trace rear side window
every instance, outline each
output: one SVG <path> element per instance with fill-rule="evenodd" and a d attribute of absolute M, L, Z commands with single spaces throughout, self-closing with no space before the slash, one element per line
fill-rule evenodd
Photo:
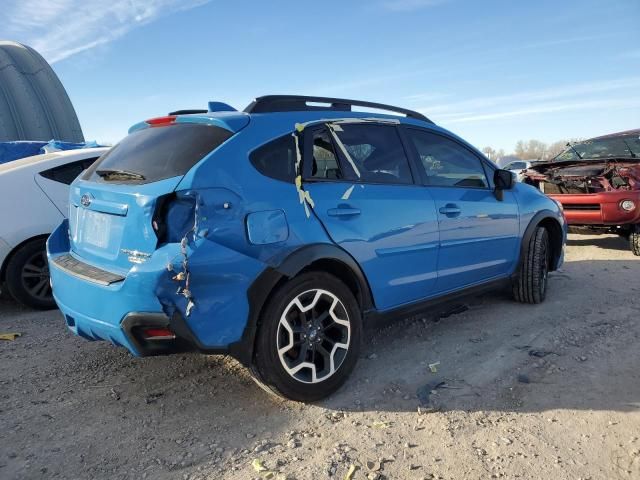
<path fill-rule="evenodd" d="M 41 176 L 50 180 L 69 185 L 85 170 L 89 168 L 94 163 L 98 157 L 94 157 L 77 161 L 62 165 L 40 172 Z"/>
<path fill-rule="evenodd" d="M 489 188 L 485 172 L 480 159 L 470 151 L 452 140 L 442 136 L 419 130 L 410 129 L 406 130 L 416 149 L 426 176 L 428 185 L 437 186 L 477 188 Z"/>
<path fill-rule="evenodd" d="M 82 178 L 93 181 L 115 183 L 148 183 L 186 174 L 191 167 L 233 135 L 233 133 L 215 126 L 189 123 L 178 123 L 168 126 L 148 128 L 131 133 L 95 162 Z"/>
<path fill-rule="evenodd" d="M 287 134 L 268 143 L 254 150 L 250 155 L 250 160 L 253 166 L 263 175 L 279 180 L 293 183 L 295 178 L 295 159 L 296 161 L 295 143 L 291 134 Z"/>
<path fill-rule="evenodd" d="M 343 156 L 347 157 L 343 163 L 345 168 L 352 170 L 356 178 L 363 182 L 370 183 L 411 184 L 413 180 L 408 160 L 398 133 L 395 127 L 384 125 L 358 124 L 334 124 L 333 129 L 339 141 L 337 146 L 344 146 Z M 349 174 L 349 178 L 353 178 L 353 174 Z"/>
<path fill-rule="evenodd" d="M 311 177 L 315 179 L 341 179 L 342 175 L 337 157 L 329 133 L 325 128 L 315 130 L 313 134 L 312 155 L 312 166 Z"/>

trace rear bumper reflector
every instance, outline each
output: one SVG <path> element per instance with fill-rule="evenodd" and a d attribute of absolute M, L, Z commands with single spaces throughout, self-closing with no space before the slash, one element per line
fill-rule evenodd
<path fill-rule="evenodd" d="M 80 261 L 69 254 L 65 254 L 51 259 L 55 266 L 71 275 L 85 280 L 91 282 L 106 286 L 125 280 L 123 279 L 126 277 L 103 270 Z"/>

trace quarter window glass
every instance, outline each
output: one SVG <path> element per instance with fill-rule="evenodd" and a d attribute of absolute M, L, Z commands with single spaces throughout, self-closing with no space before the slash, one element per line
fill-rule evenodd
<path fill-rule="evenodd" d="M 398 133 L 395 127 L 383 125 L 357 124 L 335 124 L 333 128 L 337 137 L 344 147 L 349 158 L 344 159 L 343 165 L 353 171 L 349 173 L 349 177 L 367 183 L 412 184 L 413 180 L 408 160 Z"/>
<path fill-rule="evenodd" d="M 479 158 L 471 152 L 454 141 L 438 135 L 427 132 L 409 129 L 409 135 L 416 149 L 427 177 L 428 185 L 454 187 L 489 188 L 485 173 Z"/>
<path fill-rule="evenodd" d="M 295 145 L 294 140 L 291 134 L 287 134 L 262 146 L 255 150 L 250 155 L 250 160 L 254 167 L 261 173 L 266 176 L 276 179 L 289 182 L 293 182 L 295 178 Z"/>
<path fill-rule="evenodd" d="M 313 159 L 311 177 L 315 179 L 342 179 L 342 174 L 329 132 L 325 129 L 314 131 L 313 138 Z"/>

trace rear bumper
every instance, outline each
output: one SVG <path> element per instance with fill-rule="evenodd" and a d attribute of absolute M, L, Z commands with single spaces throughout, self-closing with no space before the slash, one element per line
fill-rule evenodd
<path fill-rule="evenodd" d="M 548 195 L 552 198 L 562 203 L 565 216 L 569 225 L 599 225 L 612 226 L 634 224 L 640 223 L 640 191 L 613 191 L 591 194 L 566 194 Z M 637 206 L 632 212 L 627 212 L 621 209 L 620 203 L 625 200 L 633 200 Z"/>
<path fill-rule="evenodd" d="M 197 304 L 190 317 L 185 316 L 186 298 L 176 293 L 178 285 L 172 278 L 176 272 L 169 272 L 167 266 L 180 256 L 179 245 L 166 245 L 160 248 L 144 263 L 135 265 L 127 272 L 123 272 L 121 281 L 106 284 L 90 280 L 67 261 L 55 261 L 76 255 L 70 250 L 67 220 L 52 233 L 47 243 L 47 252 L 54 297 L 71 332 L 90 340 L 107 340 L 115 345 L 124 347 L 137 356 L 155 355 L 191 350 L 200 350 L 212 353 L 229 353 L 241 358 L 243 336 L 249 315 L 247 292 L 254 275 L 230 277 L 228 271 L 212 272 L 212 265 L 216 265 L 218 248 L 213 244 L 206 247 L 207 255 L 201 260 L 196 249 L 190 257 L 193 295 Z M 176 335 L 176 340 L 159 340 L 145 341 L 140 327 L 169 327 Z M 226 261 L 230 262 L 230 252 L 221 247 Z M 234 253 L 232 258 L 238 261 L 245 256 Z"/>

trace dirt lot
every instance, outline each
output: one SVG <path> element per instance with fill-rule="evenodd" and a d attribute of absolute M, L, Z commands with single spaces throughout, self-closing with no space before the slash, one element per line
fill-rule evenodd
<path fill-rule="evenodd" d="M 625 242 L 615 237 L 571 236 L 564 268 L 552 276 L 547 301 L 541 306 L 518 305 L 503 294 L 488 295 L 472 302 L 467 311 L 436 322 L 433 318 L 405 320 L 375 334 L 366 344 L 363 355 L 351 379 L 337 395 L 315 406 L 276 400 L 261 390 L 238 364 L 228 358 L 193 355 L 138 359 L 106 343 L 89 343 L 68 333 L 58 312 L 41 313 L 21 309 L 8 300 L 0 301 L 0 332 L 17 331 L 24 335 L 13 342 L 0 341 L 0 478 L 140 478 L 161 479 L 342 478 L 354 467 L 353 478 L 425 479 L 440 478 L 640 479 L 640 260 L 630 253 Z M 433 374 L 428 364 L 440 362 Z"/>

